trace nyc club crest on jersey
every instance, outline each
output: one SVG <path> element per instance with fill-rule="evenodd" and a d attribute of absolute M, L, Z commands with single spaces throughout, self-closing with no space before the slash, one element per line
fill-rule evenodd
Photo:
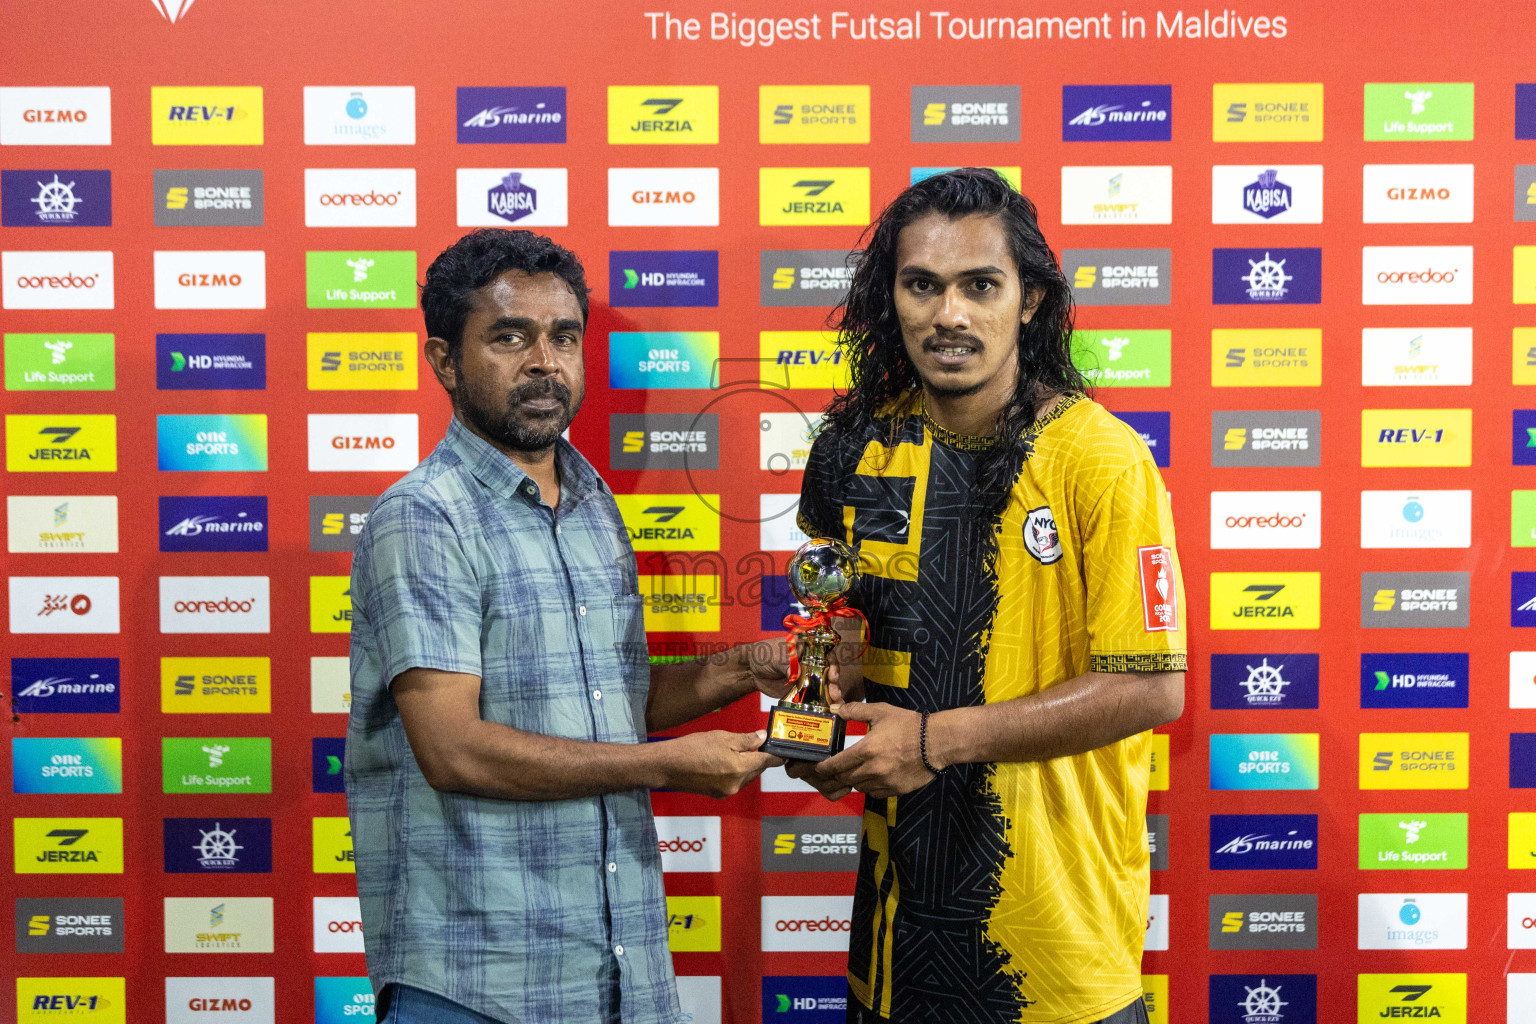
<path fill-rule="evenodd" d="M 1048 506 L 1043 506 L 1028 512 L 1023 529 L 1025 546 L 1031 556 L 1044 565 L 1052 564 L 1061 559 L 1063 552 L 1053 513 Z"/>

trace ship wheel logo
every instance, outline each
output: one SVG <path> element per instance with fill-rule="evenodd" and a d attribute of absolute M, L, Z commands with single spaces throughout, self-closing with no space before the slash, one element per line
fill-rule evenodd
<path fill-rule="evenodd" d="M 1259 666 L 1245 665 L 1250 676 L 1240 684 L 1247 690 L 1247 697 L 1250 704 L 1279 703 L 1283 698 L 1283 688 L 1290 683 L 1281 674 L 1284 665 L 1268 666 L 1266 656 Z"/>
<path fill-rule="evenodd" d="M 1293 276 L 1286 274 L 1284 268 L 1286 260 L 1274 261 L 1266 251 L 1265 257 L 1258 261 L 1249 260 L 1250 272 L 1241 279 L 1249 284 L 1248 295 L 1252 301 L 1277 301 L 1283 299 L 1286 293 L 1286 283 L 1293 280 Z"/>
<path fill-rule="evenodd" d="M 55 172 L 52 182 L 37 182 L 40 192 L 30 201 L 38 206 L 38 216 L 40 220 L 54 222 L 66 222 L 74 219 L 74 207 L 82 201 L 73 192 L 74 182 L 64 183 L 59 179 L 59 175 Z"/>
<path fill-rule="evenodd" d="M 194 847 L 204 868 L 228 868 L 238 865 L 237 852 L 244 848 L 235 842 L 235 830 L 222 831 L 221 824 L 216 822 L 214 830 L 202 832 L 201 841 Z"/>
<path fill-rule="evenodd" d="M 1283 1019 L 1280 1011 L 1282 1007 L 1288 1004 L 1280 999 L 1280 986 L 1268 987 L 1265 979 L 1261 979 L 1260 985 L 1254 988 L 1247 988 L 1247 997 L 1238 1007 L 1245 1013 L 1245 1024 L 1275 1024 Z"/>

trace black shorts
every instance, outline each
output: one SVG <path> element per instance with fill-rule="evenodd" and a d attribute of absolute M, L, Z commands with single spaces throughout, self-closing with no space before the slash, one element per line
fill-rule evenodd
<path fill-rule="evenodd" d="M 892 1020 L 864 1007 L 850 990 L 847 1000 L 846 1024 L 892 1024 Z M 1148 1024 L 1148 1016 L 1144 1001 L 1138 998 L 1135 1002 L 1108 1017 L 1102 1019 L 1096 1024 Z M 967 1021 L 944 1021 L 944 1024 L 968 1024 Z"/>

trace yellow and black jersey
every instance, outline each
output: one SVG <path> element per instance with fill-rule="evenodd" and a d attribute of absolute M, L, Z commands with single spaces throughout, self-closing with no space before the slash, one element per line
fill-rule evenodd
<path fill-rule="evenodd" d="M 1029 449 L 1002 520 L 995 563 L 984 559 L 984 531 L 994 527 L 971 506 L 977 457 L 989 441 L 948 432 L 924 415 L 920 396 L 912 394 L 856 437 L 822 434 L 812 448 L 803 484 L 799 524 L 811 536 L 836 537 L 857 547 L 863 571 L 850 599 L 869 618 L 871 646 L 865 656 L 866 699 L 930 712 L 1025 697 L 1089 671 L 1183 671 L 1186 667 L 1184 594 L 1167 495 L 1151 455 L 1133 430 L 1090 399 L 1068 394 L 1028 429 Z M 849 954 L 848 982 L 859 1002 L 898 1024 L 938 1021 L 1077 1024 L 1111 1015 L 1141 995 L 1140 963 L 1147 918 L 1149 857 L 1144 819 L 1149 767 L 1149 733 L 1082 754 L 1040 762 L 960 765 L 903 798 L 866 800 Z"/>

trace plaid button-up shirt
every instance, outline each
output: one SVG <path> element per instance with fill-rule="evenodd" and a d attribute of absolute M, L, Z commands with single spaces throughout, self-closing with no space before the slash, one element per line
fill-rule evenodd
<path fill-rule="evenodd" d="M 391 982 L 417 986 L 508 1024 L 623 1022 L 627 1024 L 671 1024 L 681 1019 L 667 939 L 667 916 L 656 833 L 645 791 L 545 802 L 488 799 L 431 789 L 412 755 L 389 684 L 399 673 L 418 667 L 480 676 L 481 719 L 545 735 L 611 743 L 644 743 L 649 670 L 633 552 L 612 494 L 587 461 L 565 440 L 557 444 L 562 496 L 554 512 L 541 503 L 538 487 L 512 461 L 454 419 L 438 448 L 375 503 L 353 558 L 350 709 L 345 775 L 369 975 L 376 993 Z"/>

